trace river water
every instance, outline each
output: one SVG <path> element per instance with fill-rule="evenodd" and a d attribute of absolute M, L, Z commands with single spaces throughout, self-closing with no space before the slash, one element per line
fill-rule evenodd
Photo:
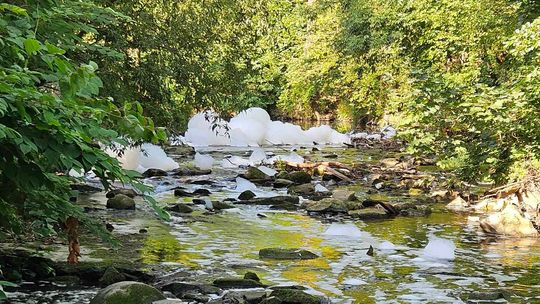
<path fill-rule="evenodd" d="M 362 221 L 333 216 L 321 217 L 308 216 L 304 211 L 289 212 L 272 210 L 263 206 L 240 206 L 216 214 L 206 215 L 202 207 L 189 216 L 177 216 L 168 224 L 151 221 L 149 232 L 141 247 L 140 257 L 145 265 L 164 264 L 173 272 L 179 270 L 191 272 L 193 276 L 209 280 L 226 275 L 242 275 L 247 271 L 254 271 L 267 284 L 294 284 L 309 287 L 309 292 L 326 295 L 334 303 L 464 303 L 467 294 L 477 291 L 486 292 L 502 290 L 508 293 L 507 299 L 491 300 L 482 303 L 540 303 L 540 241 L 533 239 L 494 238 L 479 232 L 474 216 L 451 213 L 445 210 L 443 205 L 433 204 L 433 214 L 425 217 L 397 217 L 393 219 L 373 221 Z M 242 169 L 223 169 L 215 167 L 212 176 L 186 177 L 179 179 L 155 179 L 147 181 L 156 186 L 156 198 L 164 204 L 177 201 L 169 189 L 181 184 L 189 189 L 204 188 L 213 191 L 212 200 L 238 196 L 233 179 Z M 47 285 L 41 289 L 34 286 L 15 294 L 12 303 L 87 303 L 97 290 L 93 289 L 78 293 L 57 285 Z M 261 260 L 258 256 L 258 250 L 269 247 L 298 247 L 318 253 L 321 258 L 299 261 Z M 329 153 L 337 153 L 342 162 L 370 162 L 388 155 L 381 151 L 361 151 L 352 149 L 328 148 L 322 151 L 300 150 L 299 154 L 309 154 L 314 161 Z M 454 259 L 441 259 L 434 257 L 424 249 L 430 240 L 436 237 L 451 241 L 456 246 Z M 228 147 L 203 150 L 219 160 L 228 154 L 248 156 L 249 150 Z M 415 201 L 419 197 L 412 197 L 407 193 L 383 193 L 392 201 Z M 366 195 L 366 186 L 361 182 L 347 188 L 357 191 L 358 196 Z M 270 195 L 283 194 L 269 188 L 260 187 L 257 195 Z M 189 183 L 198 179 L 211 179 L 215 183 L 210 186 Z M 266 150 L 277 154 L 288 153 L 287 148 L 272 148 Z M 373 257 L 366 254 L 369 246 L 375 247 Z M 441 251 L 449 251 L 444 245 Z"/>

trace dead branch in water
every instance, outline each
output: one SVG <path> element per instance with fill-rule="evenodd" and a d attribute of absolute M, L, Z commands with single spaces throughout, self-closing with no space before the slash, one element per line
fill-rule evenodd
<path fill-rule="evenodd" d="M 304 163 L 299 163 L 295 162 L 283 161 L 287 168 L 299 169 L 304 170 L 308 170 L 313 172 L 317 172 L 320 175 L 329 174 L 337 177 L 343 180 L 348 182 L 352 182 L 352 179 L 344 174 L 333 168 L 335 168 L 348 170 L 349 172 L 353 171 L 352 167 L 346 165 L 338 162 L 326 162 Z"/>

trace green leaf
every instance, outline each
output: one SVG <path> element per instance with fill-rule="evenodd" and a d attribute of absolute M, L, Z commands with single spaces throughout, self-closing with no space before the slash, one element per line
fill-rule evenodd
<path fill-rule="evenodd" d="M 65 54 L 65 50 L 62 49 L 54 45 L 47 42 L 45 44 L 47 51 L 51 54 L 56 54 L 61 55 Z"/>
<path fill-rule="evenodd" d="M 32 55 L 36 53 L 41 49 L 41 45 L 39 41 L 35 39 L 31 38 L 27 38 L 24 42 L 24 47 L 27 54 Z"/>

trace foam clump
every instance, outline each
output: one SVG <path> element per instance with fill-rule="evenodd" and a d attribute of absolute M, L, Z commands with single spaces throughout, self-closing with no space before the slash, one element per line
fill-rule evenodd
<path fill-rule="evenodd" d="M 388 241 L 385 241 L 378 245 L 378 249 L 381 250 L 396 250 L 396 246 L 392 243 Z"/>
<path fill-rule="evenodd" d="M 253 165 L 262 163 L 266 160 L 267 156 L 265 151 L 264 150 L 260 148 L 255 148 L 249 158 L 249 160 Z"/>
<path fill-rule="evenodd" d="M 344 224 L 334 223 L 329 226 L 329 227 L 324 233 L 324 235 L 333 236 L 339 236 L 357 238 L 362 237 L 362 233 L 361 231 L 356 225 L 352 224 Z"/>
<path fill-rule="evenodd" d="M 315 187 L 315 191 L 318 192 L 328 192 L 329 190 L 327 188 L 320 184 L 316 184 Z"/>
<path fill-rule="evenodd" d="M 166 171 L 170 171 L 178 168 L 179 167 L 178 163 L 168 156 L 162 148 L 156 145 L 146 143 L 139 147 L 126 148 L 120 156 L 115 153 L 112 149 L 107 149 L 106 151 L 109 155 L 117 158 L 122 168 L 126 170 L 134 170 L 142 173 L 148 169 L 160 169 Z"/>
<path fill-rule="evenodd" d="M 320 144 L 339 144 L 350 143 L 350 139 L 349 135 L 341 133 L 326 125 L 315 127 L 305 131 L 300 126 L 289 123 L 284 123 L 280 121 L 272 121 L 268 113 L 262 108 L 253 107 L 239 113 L 228 122 L 218 118 L 216 113 L 208 111 L 195 114 L 189 121 L 187 130 L 184 138 L 179 138 L 173 142 L 186 142 L 194 146 L 212 146 L 216 145 L 235 146 L 243 147 L 250 146 L 256 147 L 266 145 L 304 145 L 317 143 Z"/>
<path fill-rule="evenodd" d="M 292 152 L 288 155 L 280 155 L 272 157 L 269 161 L 271 163 L 273 163 L 277 161 L 294 162 L 295 163 L 304 163 L 304 158 L 294 152 Z"/>
<path fill-rule="evenodd" d="M 424 257 L 428 258 L 446 260 L 455 260 L 455 251 L 456 247 L 453 241 L 433 236 L 431 236 L 427 245 L 424 249 L 422 253 Z"/>
<path fill-rule="evenodd" d="M 214 158 L 212 156 L 208 155 L 201 154 L 197 152 L 195 155 L 194 159 L 195 165 L 198 168 L 202 170 L 208 170 L 212 168 L 214 162 Z"/>
<path fill-rule="evenodd" d="M 248 190 L 256 190 L 257 188 L 257 186 L 248 180 L 240 177 L 237 177 L 236 180 L 236 186 L 235 190 L 239 192 L 242 192 Z"/>
<path fill-rule="evenodd" d="M 259 170 L 268 176 L 273 176 L 277 174 L 278 172 L 275 170 L 271 168 L 264 166 L 261 166 L 257 167 Z"/>

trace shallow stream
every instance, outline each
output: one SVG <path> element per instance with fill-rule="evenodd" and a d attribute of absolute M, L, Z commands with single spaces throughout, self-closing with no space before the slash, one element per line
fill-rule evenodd
<path fill-rule="evenodd" d="M 165 264 L 170 271 L 189 271 L 193 277 L 208 281 L 226 275 L 242 275 L 248 270 L 257 273 L 266 284 L 290 284 L 308 286 L 311 292 L 328 296 L 333 303 L 461 303 L 465 294 L 476 291 L 485 292 L 496 290 L 509 291 L 511 303 L 540 303 L 540 241 L 533 239 L 510 239 L 489 237 L 479 232 L 473 217 L 447 212 L 442 205 L 433 205 L 433 213 L 426 217 L 397 217 L 393 219 L 373 221 L 352 220 L 340 217 L 312 217 L 301 211 L 288 212 L 271 210 L 264 206 L 241 206 L 214 214 L 204 214 L 204 206 L 199 206 L 192 216 L 175 216 L 170 223 L 162 224 L 154 220 L 141 220 L 143 226 L 148 227 L 148 233 L 139 252 L 144 264 Z M 211 176 L 148 179 L 156 188 L 156 198 L 165 204 L 178 201 L 169 190 L 180 184 L 188 189 L 205 188 L 212 191 L 211 199 L 222 199 L 236 196 L 234 177 L 243 169 L 215 169 Z M 16 293 L 12 303 L 87 303 L 96 290 L 82 291 L 65 291 L 60 287 L 47 287 L 49 291 Z M 299 247 L 319 254 L 321 258 L 300 261 L 260 260 L 258 250 L 269 247 Z M 351 149 L 327 148 L 317 153 L 307 149 L 297 152 L 302 155 L 310 154 L 313 160 L 320 159 L 329 153 L 337 153 L 341 162 L 371 161 L 387 156 L 381 151 L 368 152 Z M 451 241 L 456 247 L 454 259 L 440 259 L 425 247 L 434 236 Z M 205 150 L 219 160 L 226 154 L 249 156 L 249 150 L 228 148 Z M 405 193 L 384 193 L 391 201 L 401 200 L 414 201 L 418 198 Z M 363 184 L 348 186 L 360 196 L 367 195 Z M 276 195 L 276 190 L 261 187 L 255 192 L 259 195 Z M 210 179 L 214 185 L 195 185 L 188 183 L 198 179 Z M 289 148 L 266 149 L 276 154 L 287 153 Z M 434 250 L 446 255 L 448 248 L 443 246 Z M 373 257 L 366 254 L 369 246 L 375 247 Z M 507 303 L 504 298 L 494 302 Z M 52 291 L 57 295 L 51 300 Z"/>

